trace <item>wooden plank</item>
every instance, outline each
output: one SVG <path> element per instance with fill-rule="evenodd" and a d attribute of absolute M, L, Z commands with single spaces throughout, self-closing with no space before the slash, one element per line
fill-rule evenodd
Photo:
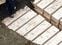
<path fill-rule="evenodd" d="M 57 11 L 62 5 L 62 0 L 57 0 L 55 1 L 50 5 L 46 8 L 44 10 L 44 16 L 48 19 L 50 20 L 51 15 Z"/>
<path fill-rule="evenodd" d="M 14 15 L 13 13 L 14 17 L 15 18 L 11 18 L 9 17 L 5 18 L 2 22 L 3 23 L 7 26 L 11 23 L 16 20 L 20 17 L 26 13 L 30 10 L 30 8 L 26 6 L 24 9 L 22 9 L 18 10 Z"/>
<path fill-rule="evenodd" d="M 59 42 L 62 41 L 62 31 L 60 32 L 50 40 L 44 45 L 58 45 Z"/>
<path fill-rule="evenodd" d="M 43 0 L 41 2 L 36 5 L 40 8 L 43 9 L 53 1 L 55 0 L 45 0 L 47 1 Z"/>
<path fill-rule="evenodd" d="M 25 25 L 23 27 L 16 31 L 18 33 L 21 35 L 25 35 L 27 33 L 35 27 L 45 19 L 39 15 L 37 16 Z"/>
<path fill-rule="evenodd" d="M 32 11 L 30 11 L 23 16 L 21 17 L 10 25 L 7 27 L 10 29 L 14 30 L 14 31 L 18 28 L 24 24 L 32 18 L 37 15 L 34 11 L 30 10 Z"/>
<path fill-rule="evenodd" d="M 27 37 L 27 39 L 32 41 L 35 37 L 41 33 L 50 26 L 52 25 L 46 21 L 45 21 L 43 22 L 37 27 L 35 29 L 25 36 L 26 39 Z"/>
<path fill-rule="evenodd" d="M 54 26 L 51 27 L 41 35 L 36 39 L 32 42 L 34 42 L 38 44 L 42 44 L 41 45 L 52 36 L 60 30 L 58 29 Z"/>
<path fill-rule="evenodd" d="M 59 10 L 55 12 L 52 16 L 52 23 L 55 23 L 53 24 L 58 25 L 59 21 L 62 16 L 62 8 L 59 9 Z"/>
<path fill-rule="evenodd" d="M 34 0 L 33 4 L 35 4 L 40 3 L 38 2 L 42 0 L 40 0 Z"/>

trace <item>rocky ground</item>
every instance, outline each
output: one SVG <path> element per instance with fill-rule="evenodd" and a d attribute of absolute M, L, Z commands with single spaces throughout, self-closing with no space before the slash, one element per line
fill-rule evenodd
<path fill-rule="evenodd" d="M 4 26 L 6 25 L 0 24 L 1 25 L 3 26 L 0 26 L 0 45 L 37 45 L 29 41 L 22 36 L 21 36 L 15 32 L 11 30 L 6 27 Z"/>

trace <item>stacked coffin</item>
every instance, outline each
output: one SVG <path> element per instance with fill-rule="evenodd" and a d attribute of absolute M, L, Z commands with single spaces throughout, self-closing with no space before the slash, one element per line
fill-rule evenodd
<path fill-rule="evenodd" d="M 45 1 L 45 0 L 39 0 L 39 2 L 36 4 L 36 3 L 33 3 L 34 5 L 37 5 L 35 6 L 36 9 L 38 7 L 39 10 L 42 10 L 38 12 L 43 15 L 42 16 L 44 16 L 46 19 L 49 20 L 51 23 L 54 24 L 56 27 L 59 27 L 60 29 L 62 29 L 61 27 L 62 27 L 62 23 L 61 23 L 62 22 L 61 19 L 62 19 L 62 0 L 47 0 Z M 42 13 L 41 13 L 42 12 Z"/>

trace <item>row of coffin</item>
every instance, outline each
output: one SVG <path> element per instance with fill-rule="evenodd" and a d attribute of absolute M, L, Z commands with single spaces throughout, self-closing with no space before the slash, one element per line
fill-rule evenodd
<path fill-rule="evenodd" d="M 33 3 L 34 7 L 35 5 L 35 10 L 40 14 L 46 18 L 46 19 L 57 27 L 61 29 L 62 29 L 62 0 L 45 0 L 47 1 L 43 0 L 35 0 Z"/>
<path fill-rule="evenodd" d="M 16 32 L 20 35 L 24 36 L 26 39 L 29 40 L 37 44 L 39 44 L 39 45 L 52 45 L 53 43 L 55 45 L 59 44 L 62 41 L 62 38 L 61 37 L 62 37 L 62 31 L 59 31 L 60 30 L 53 25 L 51 24 L 45 20 L 46 19 L 39 15 L 39 14 L 38 14 L 29 8 L 29 7 L 25 7 L 24 9 L 21 9 L 20 10 L 16 12 L 16 14 L 14 14 L 15 17 L 13 18 L 8 17 L 8 18 L 5 19 L 2 21 L 9 29 L 11 29 Z M 53 38 L 56 35 L 56 37 L 55 38 Z M 52 37 L 53 39 L 51 39 Z M 53 42 L 52 40 L 54 40 Z M 58 34 L 58 37 L 57 34 Z M 46 42 L 46 41 L 48 41 Z M 50 43 L 50 42 L 52 42 Z M 60 35 L 60 36 L 59 36 Z M 55 40 L 54 40 L 55 39 Z M 51 41 L 50 40 L 51 40 Z M 57 40 L 57 41 L 56 40 Z M 54 43 L 55 42 L 55 43 Z"/>
<path fill-rule="evenodd" d="M 39 44 L 39 45 L 61 45 L 62 44 L 62 31 L 59 31 L 59 29 L 54 26 L 55 26 L 45 20 L 45 18 L 42 17 L 42 16 L 40 16 L 40 14 L 38 14 L 32 10 L 30 8 L 26 6 L 24 9 L 21 9 L 14 14 L 14 18 L 10 18 L 10 17 L 8 17 L 1 22 L 3 23 L 10 29 L 12 29 L 13 31 L 16 31 L 20 35 L 24 36 L 27 39 L 37 44 Z M 42 10 L 38 11 L 38 9 L 41 9 L 36 7 L 36 10 L 39 12 Z M 34 5 L 35 3 L 38 4 L 38 3 L 36 3 L 37 1 L 42 2 L 38 0 L 36 1 L 36 0 L 35 0 Z M 47 0 L 46 0 L 46 4 L 47 4 Z M 43 1 L 44 2 L 45 0 Z M 49 2 L 50 2 L 51 0 Z M 43 3 L 42 3 L 43 4 Z M 42 13 L 42 12 L 41 12 Z M 42 14 L 41 15 L 42 15 Z"/>

